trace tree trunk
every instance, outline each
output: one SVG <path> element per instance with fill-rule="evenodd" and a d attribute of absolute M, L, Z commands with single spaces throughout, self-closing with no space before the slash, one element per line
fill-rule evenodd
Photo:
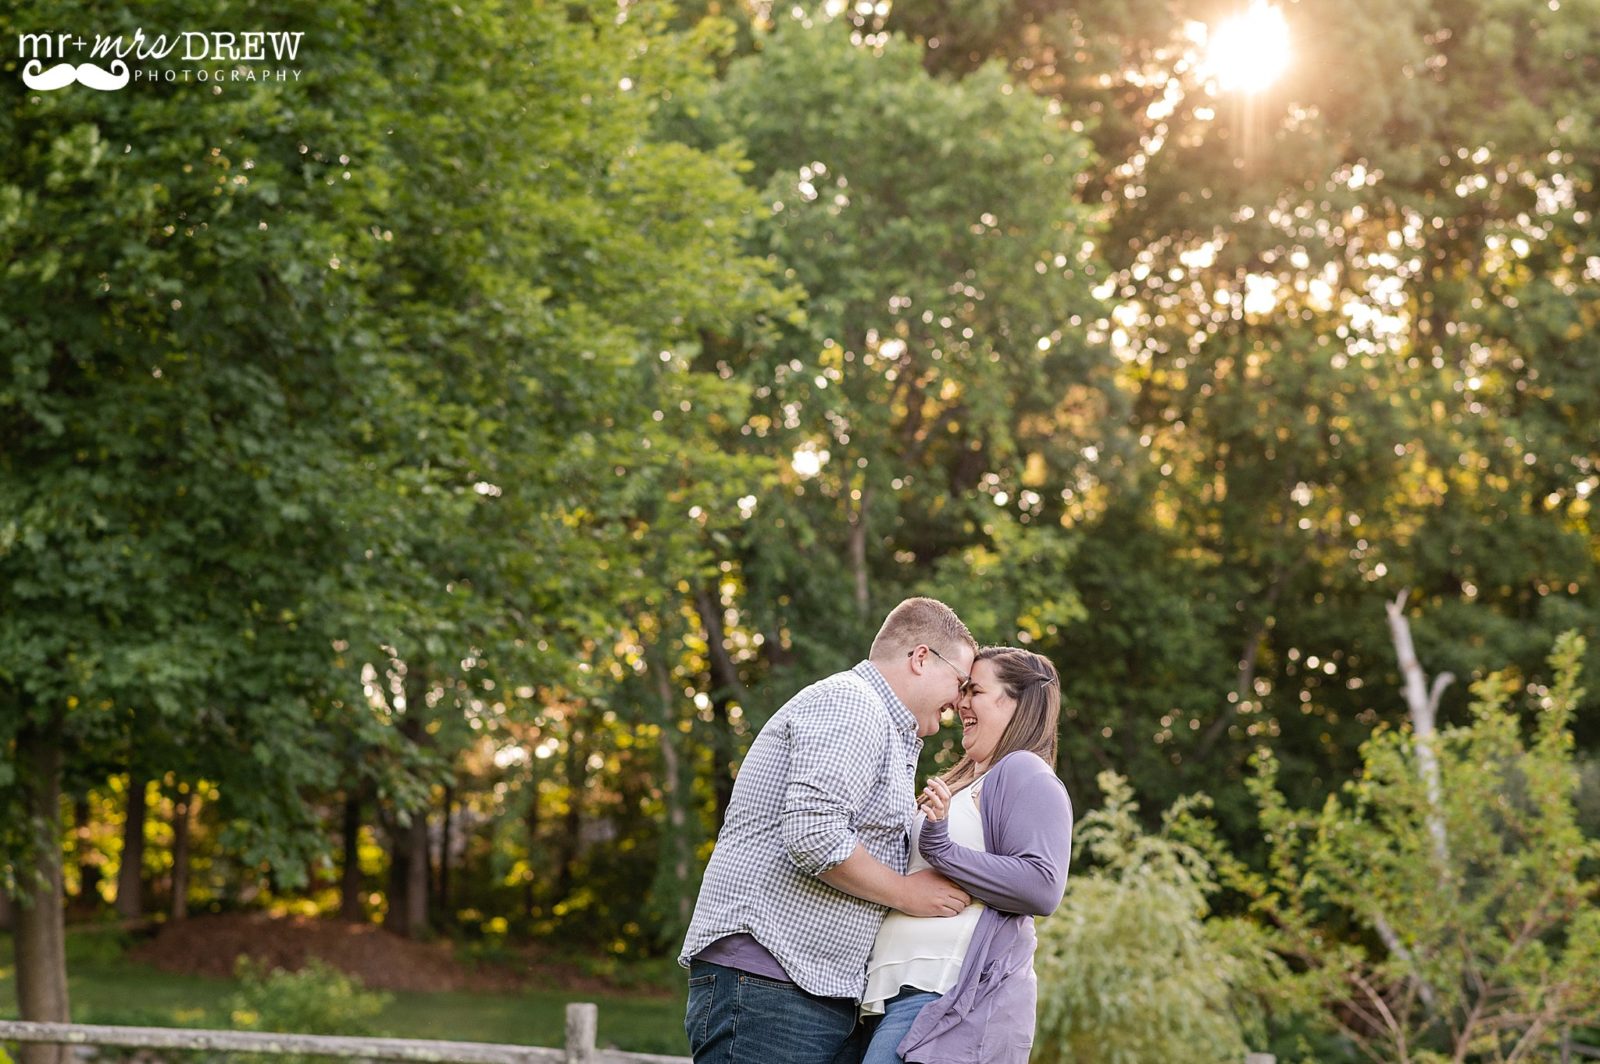
<path fill-rule="evenodd" d="M 850 515 L 849 552 L 854 580 L 855 605 L 860 619 L 866 621 L 870 619 L 870 604 L 867 559 L 867 535 L 868 511 L 871 500 L 871 489 L 863 486 L 860 490 L 858 503 Z"/>
<path fill-rule="evenodd" d="M 537 880 L 534 871 L 538 866 L 540 824 L 541 820 L 541 806 L 537 771 L 530 765 L 530 774 L 528 782 L 529 794 L 528 806 L 524 816 L 528 862 L 528 870 L 523 883 L 524 909 L 530 919 L 535 916 L 538 904 Z M 530 763 L 536 763 L 536 759 L 530 758 Z"/>
<path fill-rule="evenodd" d="M 362 801 L 359 793 L 352 790 L 346 793 L 344 805 L 342 830 L 343 848 L 343 858 L 341 874 L 340 919 L 348 922 L 361 923 L 365 920 L 362 893 L 363 881 L 359 860 Z"/>
<path fill-rule="evenodd" d="M 383 818 L 391 849 L 388 904 L 384 927 L 413 940 L 424 936 L 428 929 L 428 903 L 430 883 L 428 832 L 428 805 L 426 801 L 410 813 L 408 822 L 400 815 Z M 397 726 L 400 733 L 412 746 L 421 747 L 430 742 L 426 730 L 427 697 L 430 686 L 426 664 L 420 661 L 408 661 L 405 665 L 403 688 L 405 701 L 404 714 Z"/>
<path fill-rule="evenodd" d="M 729 710 L 734 700 L 743 705 L 748 703 L 747 691 L 727 650 L 720 606 L 714 588 L 702 585 L 696 593 L 696 608 L 702 623 L 716 681 L 711 696 L 714 708 L 712 743 L 714 765 L 712 782 L 715 799 L 716 823 L 720 825 L 725 817 L 733 787 L 734 744 Z M 663 672 L 662 679 L 670 681 Z"/>
<path fill-rule="evenodd" d="M 387 904 L 382 924 L 385 930 L 403 936 L 409 934 L 406 926 L 407 908 L 405 901 L 409 864 L 409 849 L 406 843 L 406 828 L 395 818 L 382 815 L 390 858 L 385 892 Z"/>
<path fill-rule="evenodd" d="M 1449 848 L 1445 825 L 1439 809 L 1442 798 L 1439 768 L 1434 748 L 1437 710 L 1443 692 L 1454 680 L 1453 674 L 1446 672 L 1436 675 L 1430 690 L 1425 673 L 1417 657 L 1408 622 L 1403 613 L 1409 591 L 1402 591 L 1395 601 L 1385 605 L 1403 680 L 1403 691 L 1414 733 L 1419 770 L 1425 785 L 1430 806 L 1429 829 L 1433 839 L 1434 855 L 1442 875 L 1448 866 Z"/>
<path fill-rule="evenodd" d="M 586 756 L 582 733 L 575 728 L 570 732 L 565 763 L 565 771 L 568 794 L 568 802 L 561 839 L 561 855 L 555 889 L 555 900 L 559 902 L 569 896 L 574 886 L 581 822 L 581 800 L 585 787 Z"/>
<path fill-rule="evenodd" d="M 143 867 L 147 780 L 138 771 L 129 771 L 125 823 L 115 905 L 118 913 L 124 920 L 139 920 L 143 914 Z"/>
<path fill-rule="evenodd" d="M 77 898 L 86 906 L 92 908 L 97 907 L 101 901 L 99 890 L 102 877 L 101 856 L 91 844 L 92 818 L 89 797 L 86 793 L 74 796 L 72 805 L 74 817 L 74 858 L 78 868 L 78 889 Z"/>
<path fill-rule="evenodd" d="M 10 894 L 0 885 L 0 932 L 9 932 L 13 930 L 15 917 L 13 903 Z"/>
<path fill-rule="evenodd" d="M 1416 652 L 1404 610 L 1410 592 L 1404 589 L 1394 602 L 1386 603 L 1386 612 L 1403 680 L 1403 690 L 1414 731 L 1419 769 L 1425 785 L 1430 806 L 1428 824 L 1440 879 L 1448 874 L 1449 849 L 1446 828 L 1439 808 L 1442 800 L 1439 769 L 1433 746 L 1438 703 L 1445 689 L 1455 678 L 1447 671 L 1436 676 L 1430 691 Z M 1376 918 L 1376 929 L 1388 949 L 1410 967 L 1419 995 L 1430 1012 L 1435 1009 L 1435 993 L 1403 941 L 1380 911 Z"/>
<path fill-rule="evenodd" d="M 678 746 L 680 734 L 673 709 L 675 700 L 670 677 L 664 662 L 651 662 L 660 709 L 660 748 L 663 765 L 661 785 L 667 814 L 666 830 L 661 847 L 661 873 L 658 877 L 659 888 L 668 895 L 663 901 L 662 909 L 674 923 L 665 930 L 673 938 L 679 937 L 688 927 L 692 913 L 692 898 L 689 890 L 692 841 L 689 836 L 687 803 Z"/>
<path fill-rule="evenodd" d="M 429 798 L 425 798 L 413 814 L 402 840 L 398 844 L 407 850 L 403 888 L 404 935 L 416 940 L 427 934 L 431 880 L 428 823 Z M 400 730 L 416 748 L 433 744 L 427 732 L 427 697 L 431 687 L 430 672 L 426 662 L 407 660 L 403 684 L 406 700 L 405 717 Z"/>
<path fill-rule="evenodd" d="M 173 922 L 185 920 L 188 915 L 188 896 L 190 873 L 190 829 L 195 794 L 188 784 L 181 784 L 174 802 L 173 825 L 173 837 L 170 917 Z"/>
<path fill-rule="evenodd" d="M 435 922 L 442 926 L 450 926 L 450 872 L 454 817 L 456 801 L 454 787 L 448 784 L 444 787 L 441 839 L 436 866 L 437 872 L 434 904 Z"/>
<path fill-rule="evenodd" d="M 428 819 L 426 810 L 419 810 L 413 817 L 407 836 L 407 842 L 410 852 L 407 864 L 407 877 L 405 893 L 406 935 L 414 940 L 427 934 L 429 927 L 428 907 L 430 878 L 428 832 Z"/>
<path fill-rule="evenodd" d="M 27 723 L 19 731 L 16 743 L 17 766 L 21 775 L 31 868 L 19 878 L 14 932 L 18 1007 L 23 1021 L 70 1023 L 64 940 L 64 907 L 60 812 L 63 720 L 58 710 L 43 728 Z M 67 1047 L 29 1044 L 20 1048 L 20 1064 L 67 1064 L 71 1056 Z"/>
<path fill-rule="evenodd" d="M 426 934 L 429 878 L 426 810 L 419 810 L 412 814 L 409 824 L 400 823 L 397 819 L 387 825 L 391 855 L 388 894 L 388 906 L 383 925 L 386 929 L 402 936 L 414 939 Z"/>

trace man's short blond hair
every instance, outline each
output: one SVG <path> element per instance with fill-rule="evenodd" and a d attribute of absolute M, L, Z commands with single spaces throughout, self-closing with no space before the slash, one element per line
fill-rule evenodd
<path fill-rule="evenodd" d="M 978 645 L 967 627 L 950 607 L 935 599 L 918 597 L 904 600 L 889 613 L 872 644 L 870 656 L 874 661 L 887 661 L 906 654 L 919 645 L 926 645 L 947 654 L 953 653 L 958 646 L 965 645 L 975 653 Z"/>

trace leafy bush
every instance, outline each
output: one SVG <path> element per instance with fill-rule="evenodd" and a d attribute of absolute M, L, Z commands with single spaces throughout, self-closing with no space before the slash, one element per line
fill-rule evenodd
<path fill-rule="evenodd" d="M 1600 1011 L 1600 913 L 1594 869 L 1600 846 L 1580 829 L 1575 799 L 1580 781 L 1569 722 L 1583 695 L 1577 684 L 1584 642 L 1570 633 L 1558 640 L 1550 662 L 1555 678 L 1551 687 L 1528 686 L 1535 730 L 1526 738 L 1512 697 L 1523 685 L 1509 674 L 1495 674 L 1475 684 L 1471 724 L 1438 731 L 1427 757 L 1409 730 L 1380 729 L 1362 748 L 1363 774 L 1316 811 L 1290 808 L 1275 786 L 1276 763 L 1263 754 L 1253 786 L 1270 850 L 1271 874 L 1264 877 L 1222 860 L 1223 879 L 1248 897 L 1280 954 L 1292 960 L 1298 982 L 1322 999 L 1325 1019 L 1370 1060 L 1408 1064 L 1441 1060 L 1509 1062 L 1554 1059 L 1563 1032 L 1589 1024 Z M 1330 934 L 1353 923 L 1360 934 Z"/>
<path fill-rule="evenodd" d="M 1248 1000 L 1255 988 L 1274 982 L 1275 961 L 1252 923 L 1209 916 L 1208 897 L 1218 889 L 1213 869 L 1201 850 L 1168 831 L 1152 836 L 1139 827 L 1128 781 L 1109 772 L 1098 778 L 1107 804 L 1079 822 L 1078 848 L 1092 856 L 1097 866 L 1070 879 L 1066 899 L 1055 915 L 1041 922 L 1035 966 L 1039 981 L 1038 1029 L 1033 1059 L 1042 1064 L 1089 1060 L 1107 1064 L 1138 1064 L 1149 1061 L 1242 1061 L 1260 1026 L 1252 1020 L 1258 1011 Z M 1183 822 L 1192 831 L 1191 801 L 1177 803 L 1165 816 L 1168 828 Z"/>
<path fill-rule="evenodd" d="M 235 969 L 242 988 L 228 1003 L 233 1027 L 240 1029 L 292 1033 L 358 1036 L 379 1034 L 372 1023 L 392 999 L 389 994 L 366 990 L 358 981 L 318 959 L 311 959 L 301 971 L 270 970 L 242 956 Z M 332 1059 L 312 1056 L 286 1056 L 275 1058 L 285 1064 L 301 1064 Z"/>

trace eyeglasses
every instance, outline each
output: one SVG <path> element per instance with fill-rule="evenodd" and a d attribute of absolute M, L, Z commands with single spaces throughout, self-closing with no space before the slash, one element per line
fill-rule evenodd
<path fill-rule="evenodd" d="M 930 645 L 927 650 L 954 670 L 959 678 L 958 695 L 963 698 L 969 695 L 975 687 L 975 681 L 971 675 L 962 671 Z M 908 652 L 908 657 L 914 656 L 915 648 Z"/>

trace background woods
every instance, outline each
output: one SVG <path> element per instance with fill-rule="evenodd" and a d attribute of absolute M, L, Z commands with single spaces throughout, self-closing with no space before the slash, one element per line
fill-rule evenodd
<path fill-rule="evenodd" d="M 260 911 L 308 913 L 489 948 L 538 941 L 629 960 L 674 952 L 743 750 L 763 720 L 805 682 L 860 659 L 884 610 L 909 593 L 945 598 L 986 642 L 1027 643 L 1062 668 L 1061 773 L 1093 831 L 1050 948 L 1166 972 L 1204 1044 L 1326 1059 L 1535 1056 L 1594 1009 L 1594 839 L 1600 832 L 1597 700 L 1577 682 L 1600 637 L 1595 498 L 1600 486 L 1600 230 L 1594 225 L 1600 6 L 1595 0 L 1285 4 L 1286 48 L 1264 37 L 1230 59 L 1214 47 L 1225 5 L 1184 0 L 773 5 L 334 1 L 241 7 L 160 1 L 98 14 L 84 33 L 170 32 L 214 24 L 305 33 L 295 80 L 32 91 L 0 63 L 0 854 L 0 924 L 13 929 L 21 1014 L 67 1018 L 65 924 Z M 1042 1015 L 1056 1042 L 1158 1054 L 1063 962 Z M 1388 603 L 1436 697 L 1437 741 L 1419 748 Z M 26 0 L 0 12 L 0 41 L 85 21 L 78 5 Z M 1174 926 L 1141 925 L 1130 913 L 1164 897 Z M 934 738 L 924 770 L 952 762 L 954 741 Z"/>

